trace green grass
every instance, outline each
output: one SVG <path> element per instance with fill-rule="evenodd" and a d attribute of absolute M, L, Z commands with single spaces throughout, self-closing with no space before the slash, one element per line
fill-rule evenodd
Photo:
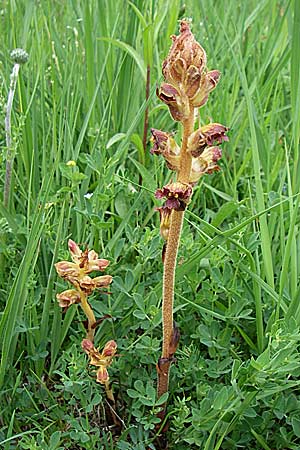
<path fill-rule="evenodd" d="M 162 269 L 158 214 L 153 209 L 161 203 L 153 195 L 156 188 L 165 184 L 169 176 L 161 159 L 153 157 L 142 149 L 144 111 L 149 105 L 149 127 L 181 133 L 171 120 L 167 108 L 156 98 L 155 91 L 161 80 L 161 64 L 170 46 L 169 35 L 177 32 L 177 21 L 182 17 L 193 17 L 193 32 L 208 54 L 208 68 L 222 71 L 221 81 L 201 113 L 201 123 L 220 122 L 230 127 L 230 142 L 223 145 L 222 172 L 203 178 L 194 191 L 184 226 L 176 278 L 175 318 L 182 333 L 176 363 L 172 366 L 169 401 L 170 449 L 300 449 L 299 347 L 300 329 L 299 139 L 300 135 L 300 6 L 298 0 L 198 1 L 144 1 L 102 0 L 61 2 L 22 0 L 1 2 L 0 93 L 1 193 L 3 189 L 5 162 L 4 110 L 12 65 L 8 54 L 14 47 L 25 47 L 30 59 L 20 70 L 12 117 L 15 159 L 9 208 L 0 203 L 0 344 L 1 348 L 0 447 L 6 449 L 137 449 L 154 448 L 153 419 L 157 407 L 153 392 L 156 375 L 155 364 L 160 354 Z M 54 262 L 68 258 L 67 241 L 69 237 L 96 250 L 112 262 L 106 272 L 114 276 L 111 295 L 97 295 L 93 301 L 97 318 L 109 313 L 112 317 L 97 328 L 96 343 L 101 347 L 109 339 L 117 340 L 119 354 L 110 370 L 123 429 L 117 433 L 110 425 L 104 393 L 95 381 L 79 346 L 84 333 L 82 312 L 74 306 L 63 315 L 54 297 L 67 286 L 55 276 Z M 145 102 L 146 65 L 151 67 L 150 101 Z M 67 166 L 68 160 L 76 161 L 76 167 Z"/>

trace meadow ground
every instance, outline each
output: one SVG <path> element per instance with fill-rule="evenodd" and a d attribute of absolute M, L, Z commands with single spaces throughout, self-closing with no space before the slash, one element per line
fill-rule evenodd
<path fill-rule="evenodd" d="M 176 271 L 175 318 L 182 336 L 171 371 L 169 405 L 169 448 L 215 450 L 240 448 L 260 450 L 300 449 L 299 345 L 300 335 L 299 135 L 300 131 L 300 4 L 298 0 L 186 0 L 132 0 L 53 1 L 49 0 L 2 0 L 0 7 L 0 94 L 1 192 L 4 191 L 7 151 L 4 122 L 12 66 L 10 51 L 19 46 L 27 51 L 30 59 L 20 69 L 12 111 L 12 149 L 14 160 L 10 197 L 6 205 L 1 194 L 0 213 L 0 342 L 1 348 L 0 447 L 4 449 L 155 449 L 154 424 L 157 410 L 155 365 L 160 354 L 161 338 L 162 239 L 159 234 L 159 215 L 154 209 L 162 203 L 153 194 L 171 178 L 162 159 L 150 154 L 150 127 L 180 134 L 182 129 L 172 121 L 167 107 L 156 96 L 156 87 L 162 81 L 161 64 L 170 47 L 170 35 L 178 32 L 178 19 L 191 16 L 194 35 L 207 51 L 209 69 L 220 69 L 223 78 L 201 111 L 200 123 L 219 122 L 230 127 L 229 142 L 222 145 L 221 172 L 203 176 L 196 187 L 186 215 Z M 122 427 L 113 426 L 102 386 L 97 383 L 80 345 L 84 332 L 82 311 L 76 304 L 63 313 L 55 298 L 67 285 L 55 275 L 54 262 L 69 258 L 67 239 L 89 246 L 111 262 L 106 272 L 114 277 L 109 293 L 96 294 L 92 300 L 97 319 L 109 314 L 96 330 L 96 344 L 101 348 L 111 338 L 118 343 L 118 354 L 109 370 Z M 146 107 L 150 111 L 145 153 L 143 147 L 144 117 Z M 149 99 L 145 101 L 147 66 L 151 69 Z"/>

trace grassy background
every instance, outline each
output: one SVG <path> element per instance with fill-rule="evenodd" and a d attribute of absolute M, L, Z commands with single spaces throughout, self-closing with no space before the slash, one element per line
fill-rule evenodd
<path fill-rule="evenodd" d="M 5 449 L 152 449 L 155 402 L 155 364 L 160 352 L 161 326 L 161 243 L 153 192 L 171 177 L 161 160 L 142 151 L 146 66 L 152 67 L 148 125 L 167 131 L 179 131 L 166 109 L 155 96 L 156 85 L 161 81 L 161 63 L 170 45 L 169 35 L 176 32 L 179 17 L 193 17 L 193 31 L 208 53 L 208 69 L 220 69 L 223 78 L 201 112 L 201 123 L 217 121 L 230 127 L 230 142 L 223 146 L 222 172 L 202 179 L 196 189 L 186 218 L 179 256 L 175 302 L 176 317 L 182 336 L 171 378 L 170 407 L 170 447 L 177 449 L 300 449 L 299 351 L 300 301 L 299 213 L 300 57 L 300 8 L 298 0 L 249 0 L 245 2 L 218 0 L 178 1 L 115 0 L 67 1 L 2 1 L 0 23 L 1 182 L 3 187 L 5 160 L 4 110 L 12 65 L 8 52 L 18 46 L 29 52 L 29 62 L 21 68 L 12 117 L 15 157 L 13 187 L 8 209 L 0 203 L 1 298 L 0 335 L 1 353 L 0 446 Z M 54 297 L 67 286 L 55 277 L 53 262 L 68 258 L 67 241 L 69 237 L 96 250 L 112 262 L 106 272 L 115 276 L 111 295 L 96 296 L 93 303 L 98 318 L 109 313 L 114 318 L 103 322 L 97 331 L 96 342 L 101 347 L 109 338 L 117 339 L 120 355 L 110 370 L 124 427 L 119 437 L 108 423 L 101 387 L 96 385 L 79 346 L 84 333 L 81 310 L 72 307 L 63 315 Z M 76 161 L 76 167 L 67 166 L 68 160 Z"/>

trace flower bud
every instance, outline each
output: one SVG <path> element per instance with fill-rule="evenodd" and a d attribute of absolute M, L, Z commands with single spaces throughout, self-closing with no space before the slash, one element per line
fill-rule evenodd
<path fill-rule="evenodd" d="M 94 286 L 96 288 L 108 287 L 111 283 L 113 278 L 109 275 L 106 275 L 97 277 L 93 278 Z"/>
<path fill-rule="evenodd" d="M 117 349 L 117 345 L 115 341 L 113 340 L 109 340 L 105 345 L 103 349 L 102 354 L 105 357 L 113 357 L 115 354 Z"/>
<path fill-rule="evenodd" d="M 80 275 L 80 269 L 77 264 L 67 261 L 62 261 L 60 262 L 59 262 L 54 265 L 57 272 L 59 276 L 68 280 L 79 277 Z"/>
<path fill-rule="evenodd" d="M 170 113 L 175 121 L 182 121 L 186 119 L 189 115 L 190 110 L 189 105 L 188 98 L 181 93 L 173 86 L 171 84 L 163 83 L 160 88 L 156 90 L 157 95 L 169 108 Z"/>
<path fill-rule="evenodd" d="M 105 366 L 100 366 L 100 367 L 97 372 L 97 376 L 96 380 L 98 383 L 105 384 L 109 381 L 109 375 L 107 370 Z"/>
<path fill-rule="evenodd" d="M 69 249 L 71 256 L 71 258 L 77 262 L 77 260 L 81 257 L 82 253 L 82 252 L 79 247 L 73 240 L 69 239 L 68 244 Z"/>
<path fill-rule="evenodd" d="M 28 60 L 29 56 L 27 52 L 24 50 L 20 48 L 15 48 L 17 49 L 12 50 L 10 54 L 10 56 L 14 63 L 19 64 L 25 64 Z"/>
<path fill-rule="evenodd" d="M 92 350 L 94 349 L 94 345 L 93 345 L 92 341 L 91 341 L 88 339 L 83 339 L 81 345 L 81 346 L 84 351 L 88 353 Z"/>

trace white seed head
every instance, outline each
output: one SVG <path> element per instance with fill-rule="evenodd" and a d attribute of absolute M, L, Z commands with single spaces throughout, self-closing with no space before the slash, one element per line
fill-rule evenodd
<path fill-rule="evenodd" d="M 20 48 L 15 48 L 17 49 L 12 50 L 10 54 L 11 59 L 16 63 L 19 64 L 25 64 L 28 60 L 29 56 L 27 52 L 24 50 Z"/>

